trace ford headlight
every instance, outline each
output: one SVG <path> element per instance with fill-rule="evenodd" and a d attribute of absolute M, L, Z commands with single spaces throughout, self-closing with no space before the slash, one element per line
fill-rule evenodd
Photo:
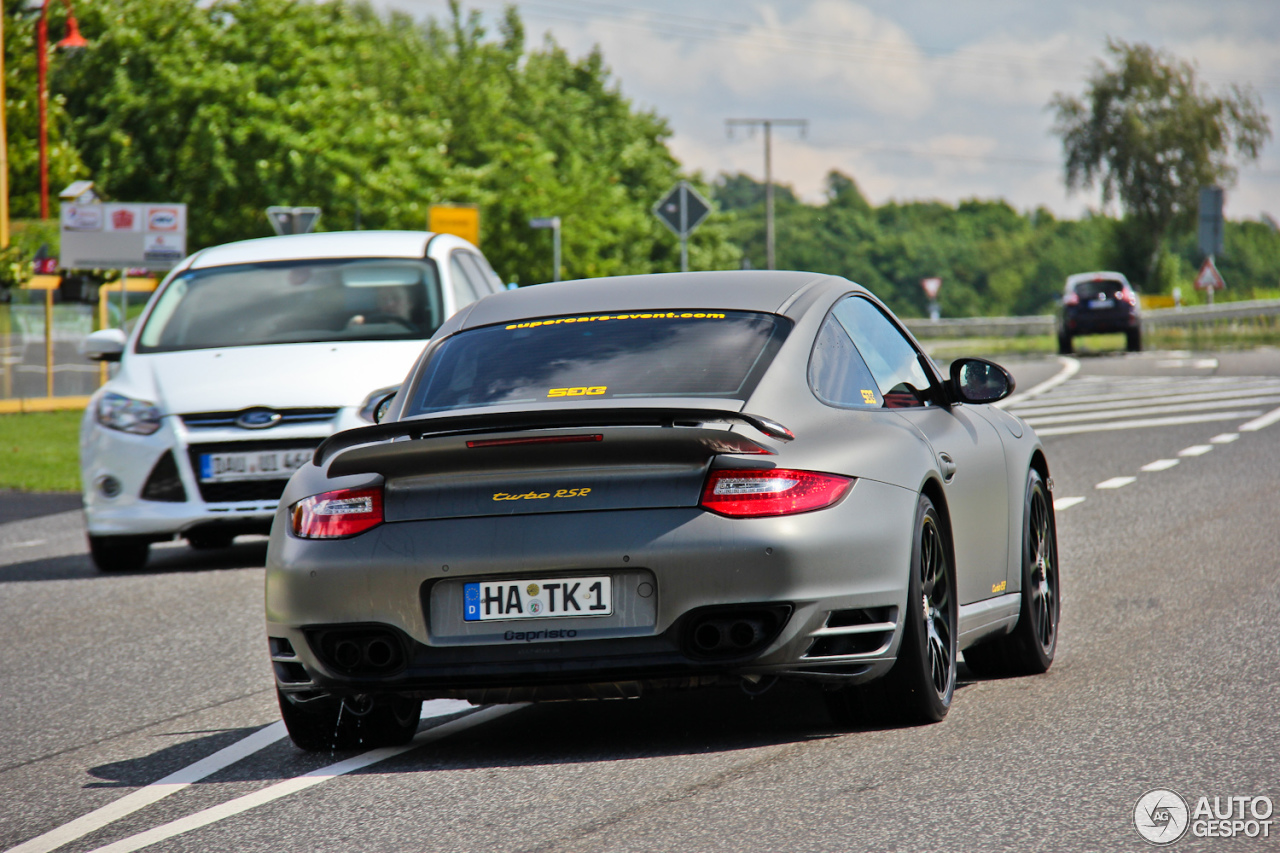
<path fill-rule="evenodd" d="M 159 410 L 153 403 L 137 400 L 115 393 L 107 393 L 99 399 L 97 409 L 97 422 L 109 428 L 136 434 L 149 435 L 157 431 L 161 424 L 161 415 Z"/>

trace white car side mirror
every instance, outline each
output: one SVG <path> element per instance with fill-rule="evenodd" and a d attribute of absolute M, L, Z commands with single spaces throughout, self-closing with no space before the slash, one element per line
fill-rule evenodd
<path fill-rule="evenodd" d="M 118 329 L 110 328 L 91 333 L 85 340 L 82 349 L 84 355 L 90 360 L 114 362 L 120 361 L 127 342 L 127 338 L 124 332 Z"/>

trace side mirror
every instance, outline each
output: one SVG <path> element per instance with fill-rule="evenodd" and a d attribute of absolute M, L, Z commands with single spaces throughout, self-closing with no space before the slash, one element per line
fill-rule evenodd
<path fill-rule="evenodd" d="M 373 411 L 373 419 L 375 423 L 382 423 L 386 417 L 397 392 L 393 392 L 380 399 L 374 406 Z"/>
<path fill-rule="evenodd" d="M 1015 381 L 1012 375 L 998 364 L 980 358 L 962 358 L 952 362 L 950 369 L 950 388 L 953 399 L 961 402 L 976 403 L 994 403 L 1009 396 L 1014 391 Z"/>
<path fill-rule="evenodd" d="M 125 333 L 118 329 L 110 328 L 91 333 L 85 340 L 82 349 L 83 353 L 88 359 L 98 361 L 117 362 L 121 360 L 127 341 Z"/>

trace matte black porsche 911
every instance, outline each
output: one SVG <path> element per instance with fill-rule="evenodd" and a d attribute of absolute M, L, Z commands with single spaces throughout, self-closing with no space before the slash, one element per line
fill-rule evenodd
<path fill-rule="evenodd" d="M 333 435 L 290 480 L 273 527 L 266 574 L 267 630 L 283 716 L 296 743 L 313 749 L 408 740 L 416 728 L 421 699 L 453 696 L 477 703 L 634 696 L 648 690 L 794 678 L 820 682 L 835 720 L 849 724 L 886 708 L 905 720 L 940 721 L 951 705 L 959 650 L 976 673 L 1043 673 L 1054 657 L 1059 615 L 1058 572 L 1049 470 L 1040 442 L 1025 422 L 988 404 L 1012 392 L 1012 377 L 990 362 L 961 358 L 944 377 L 887 309 L 862 287 L 837 277 L 797 272 L 718 272 L 611 278 L 547 284 L 489 297 L 459 312 L 435 334 L 378 425 Z"/>

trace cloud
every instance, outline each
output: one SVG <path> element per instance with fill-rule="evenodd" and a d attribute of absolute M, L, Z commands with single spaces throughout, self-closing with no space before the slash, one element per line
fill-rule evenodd
<path fill-rule="evenodd" d="M 1061 152 L 1046 105 L 1055 92 L 1079 93 L 1108 36 L 1149 43 L 1198 62 L 1205 80 L 1217 88 L 1228 82 L 1253 82 L 1266 103 L 1280 104 L 1280 3 L 1218 0 L 1210 8 L 1197 0 L 1082 0 L 1068 4 L 1028 4 L 1019 0 L 980 0 L 958 5 L 916 0 L 631 0 L 626 4 L 588 0 L 530 0 L 520 8 L 534 44 L 545 30 L 576 56 L 599 44 L 625 95 L 670 120 L 673 152 L 691 172 L 741 172 L 763 178 L 763 153 L 759 136 L 726 135 L 725 118 L 808 118 L 807 137 L 779 127 L 774 136 L 774 176 L 811 201 L 821 200 L 827 172 L 835 168 L 854 176 L 872 200 L 1003 198 L 1022 210 L 1044 205 L 1062 216 L 1077 216 L 1098 199 L 1090 194 L 1067 195 L 1061 180 Z M 1280 213 L 1280 154 L 1272 143 L 1259 167 L 1245 168 L 1228 201 L 1232 216 L 1256 216 L 1262 209 Z M 448 14 L 445 0 L 379 0 L 419 16 Z M 503 8 L 501 0 L 475 0 L 466 4 L 493 18 Z"/>

